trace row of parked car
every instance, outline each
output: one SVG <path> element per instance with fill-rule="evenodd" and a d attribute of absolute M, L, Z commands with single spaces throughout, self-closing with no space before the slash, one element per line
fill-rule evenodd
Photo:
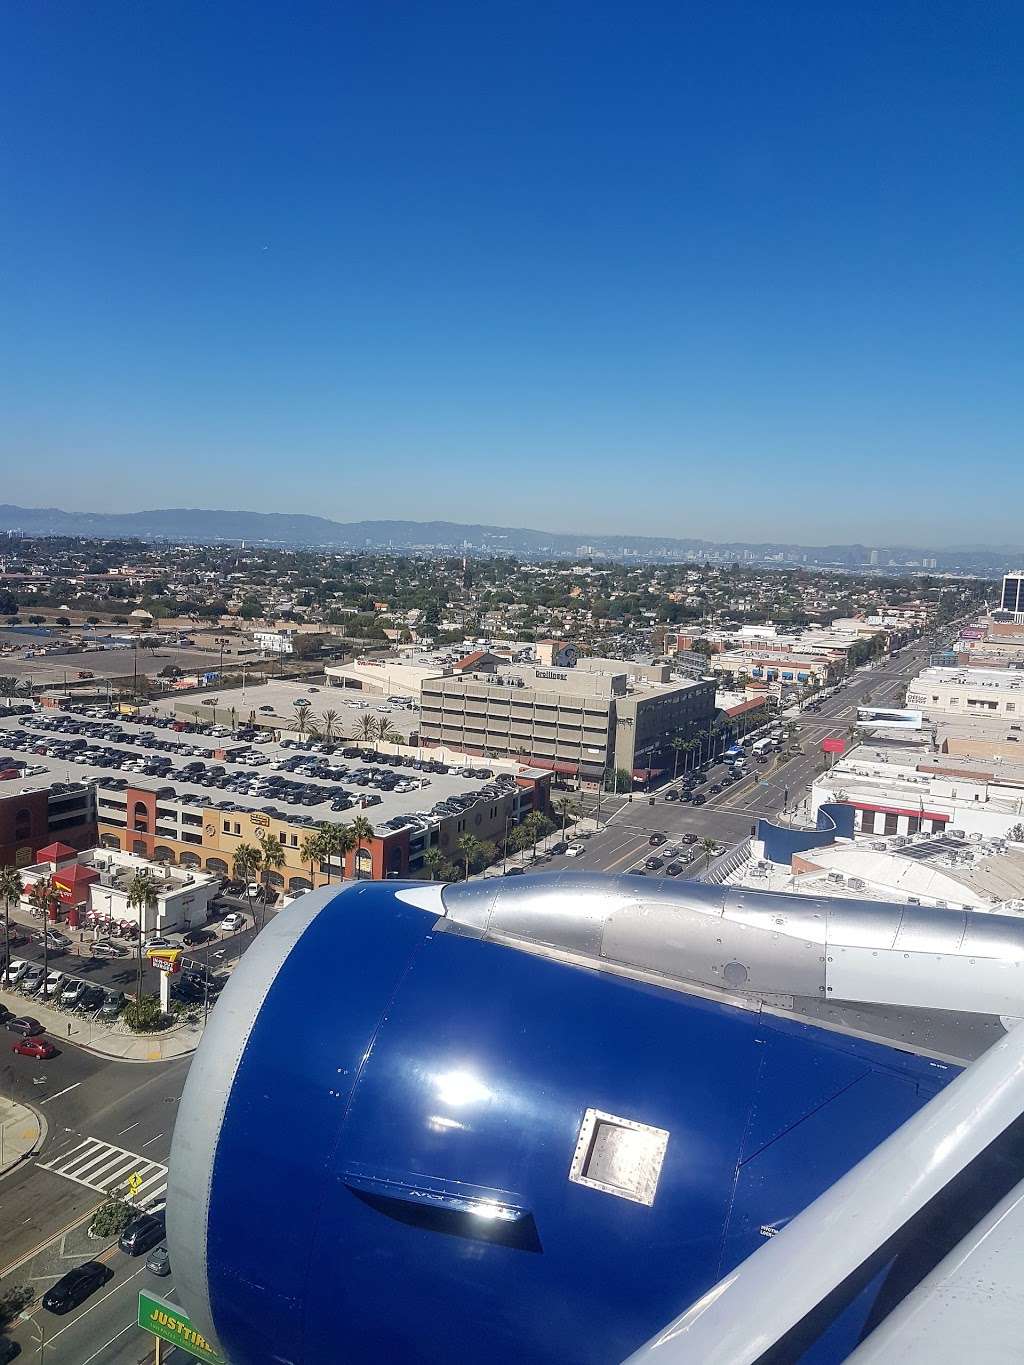
<path fill-rule="evenodd" d="M 126 1002 L 123 992 L 75 978 L 58 970 L 48 970 L 40 963 L 12 958 L 7 971 L 0 970 L 0 986 L 29 998 L 35 997 L 54 1007 L 82 1014 L 95 1014 L 102 1019 L 111 1020 L 117 1017 Z"/>

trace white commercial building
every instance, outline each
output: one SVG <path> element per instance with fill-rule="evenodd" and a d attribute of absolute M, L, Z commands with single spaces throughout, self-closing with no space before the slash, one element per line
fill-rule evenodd
<path fill-rule="evenodd" d="M 928 717 L 959 716 L 1005 717 L 1011 720 L 1020 717 L 1024 722 L 1024 673 L 1015 670 L 956 667 L 934 667 L 923 670 L 907 687 L 907 707 L 918 708 Z"/>
<path fill-rule="evenodd" d="M 294 631 L 287 630 L 275 631 L 264 631 L 253 632 L 254 645 L 263 652 L 282 655 L 290 655 L 294 653 Z"/>

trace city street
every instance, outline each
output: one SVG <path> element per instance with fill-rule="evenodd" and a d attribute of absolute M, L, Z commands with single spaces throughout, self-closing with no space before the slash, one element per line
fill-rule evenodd
<path fill-rule="evenodd" d="M 654 801 L 644 793 L 635 793 L 631 801 L 606 797 L 603 803 L 607 824 L 585 841 L 585 854 L 575 858 L 564 855 L 548 858 L 535 870 L 549 872 L 565 870 L 623 872 L 641 864 L 653 851 L 648 841 L 654 832 L 664 833 L 670 841 L 690 832 L 700 839 L 711 838 L 726 848 L 749 836 L 758 817 L 781 815 L 784 805 L 789 812 L 807 797 L 813 779 L 823 769 L 822 741 L 828 738 L 846 738 L 866 695 L 874 703 L 897 704 L 908 682 L 926 663 L 930 647 L 921 642 L 905 649 L 898 657 L 863 669 L 851 676 L 846 686 L 820 703 L 820 711 L 792 713 L 793 743 L 803 749 L 801 754 L 781 763 L 776 757 L 767 767 L 754 766 L 747 776 L 697 807 L 677 801 L 665 802 L 665 792 L 680 785 L 680 779 L 652 793 Z M 691 864 L 691 875 L 698 875 L 704 866 L 703 858 Z M 595 797 L 584 802 L 588 814 L 594 815 Z M 791 712 L 783 710 L 776 719 L 786 724 Z M 619 807 L 610 815 L 609 806 L 617 801 Z"/>

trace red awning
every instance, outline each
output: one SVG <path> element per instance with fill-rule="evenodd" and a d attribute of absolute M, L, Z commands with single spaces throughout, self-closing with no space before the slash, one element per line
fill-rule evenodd
<path fill-rule="evenodd" d="M 76 850 L 63 843 L 56 842 L 39 850 L 36 856 L 38 862 L 47 862 L 56 863 L 77 857 Z"/>
<path fill-rule="evenodd" d="M 919 808 L 901 808 L 854 801 L 849 801 L 841 803 L 851 805 L 857 809 L 876 812 L 886 814 L 903 815 L 939 821 L 948 822 L 950 818 L 949 814 L 933 812 Z"/>

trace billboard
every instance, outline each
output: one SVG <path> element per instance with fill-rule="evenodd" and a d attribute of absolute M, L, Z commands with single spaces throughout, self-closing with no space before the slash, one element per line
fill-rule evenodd
<path fill-rule="evenodd" d="M 910 710 L 872 706 L 858 707 L 857 714 L 857 725 L 862 727 L 904 730 L 921 730 L 923 723 L 922 711 Z"/>
<path fill-rule="evenodd" d="M 961 639 L 978 640 L 985 640 L 987 631 L 984 627 L 963 627 L 959 633 Z"/>

